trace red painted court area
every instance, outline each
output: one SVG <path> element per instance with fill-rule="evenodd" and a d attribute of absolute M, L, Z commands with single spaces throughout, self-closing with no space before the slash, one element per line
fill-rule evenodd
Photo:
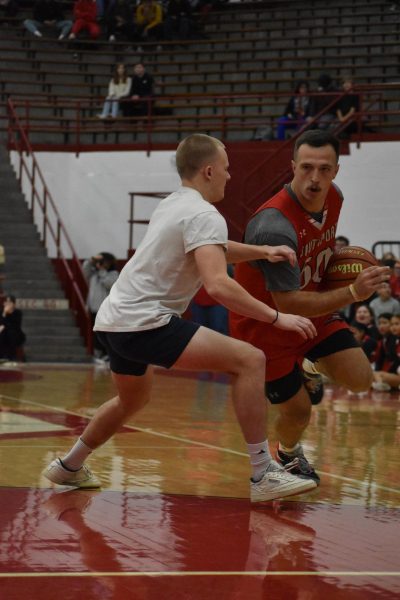
<path fill-rule="evenodd" d="M 310 600 L 398 600 L 400 596 L 400 490 L 398 445 L 400 438 L 399 394 L 372 393 L 364 396 L 350 395 L 343 389 L 327 385 L 323 402 L 315 410 L 304 440 L 306 450 L 321 476 L 321 486 L 310 494 L 262 505 L 251 505 L 248 496 L 248 459 L 231 405 L 229 381 L 160 371 L 156 376 L 154 398 L 145 411 L 90 458 L 90 465 L 104 484 L 100 491 L 53 489 L 41 474 L 46 464 L 70 446 L 96 408 L 113 392 L 109 374 L 89 368 L 24 367 L 21 376 L 0 378 L 0 600 Z M 273 417 L 271 413 L 269 437 L 273 445 Z"/>
<path fill-rule="evenodd" d="M 160 494 L 153 495 L 118 492 L 61 491 L 11 489 L 3 490 L 0 523 L 3 540 L 12 537 L 13 543 L 8 547 L 2 542 L 2 571 L 14 576 L 1 578 L 1 597 L 9 600 L 20 599 L 29 591 L 29 598 L 55 599 L 60 595 L 66 600 L 78 597 L 88 600 L 115 598 L 119 600 L 145 598 L 149 600 L 187 598 L 198 600 L 206 598 L 238 599 L 291 598 L 357 599 L 374 598 L 398 598 L 400 594 L 400 579 L 397 575 L 400 511 L 396 509 L 331 506 L 297 502 L 276 502 L 263 508 L 254 509 L 244 499 L 204 498 Z"/>

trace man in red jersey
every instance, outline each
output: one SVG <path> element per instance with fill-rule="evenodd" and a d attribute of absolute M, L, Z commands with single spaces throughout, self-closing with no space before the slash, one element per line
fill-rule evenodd
<path fill-rule="evenodd" d="M 318 483 L 319 477 L 305 457 L 299 441 L 310 420 L 312 404 L 320 403 L 323 393 L 322 380 L 318 372 L 326 374 L 329 378 L 355 392 L 368 389 L 372 381 L 372 370 L 369 362 L 347 325 L 335 311 L 352 302 L 367 299 L 388 276 L 388 269 L 384 267 L 370 267 L 361 272 L 352 286 L 330 291 L 319 291 L 323 275 L 334 249 L 336 229 L 343 198 L 340 191 L 333 181 L 338 171 L 339 142 L 328 131 L 312 130 L 302 134 L 296 141 L 292 166 L 294 176 L 291 182 L 259 208 L 248 224 L 245 233 L 245 242 L 249 244 L 285 244 L 296 251 L 298 262 L 293 266 L 287 262 L 272 264 L 262 261 L 237 265 L 234 278 L 254 296 L 283 312 L 289 311 L 312 318 L 318 334 L 314 339 L 305 341 L 295 333 L 275 330 L 272 325 L 231 313 L 231 335 L 251 343 L 264 351 L 267 359 L 266 374 L 266 394 L 270 402 L 279 406 L 277 425 L 278 440 L 277 459 L 288 470 L 301 476 L 314 479 Z M 306 364 L 310 372 L 303 371 Z"/>

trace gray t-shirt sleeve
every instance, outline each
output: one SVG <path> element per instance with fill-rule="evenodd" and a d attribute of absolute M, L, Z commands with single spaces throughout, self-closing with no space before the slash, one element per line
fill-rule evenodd
<path fill-rule="evenodd" d="M 286 245 L 297 252 L 298 247 L 297 236 L 294 228 L 290 221 L 278 210 L 274 208 L 267 208 L 257 213 L 251 220 L 246 229 L 244 243 L 258 245 Z M 266 260 L 260 260 L 252 263 L 256 268 L 261 270 L 264 276 L 266 288 L 271 291 L 288 291 L 300 289 L 300 270 L 298 264 L 292 267 L 288 261 L 284 261 L 276 263 L 272 263 Z"/>

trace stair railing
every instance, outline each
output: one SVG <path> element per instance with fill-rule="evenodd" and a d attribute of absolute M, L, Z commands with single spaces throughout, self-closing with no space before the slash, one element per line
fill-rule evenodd
<path fill-rule="evenodd" d="M 9 119 L 8 134 L 8 148 L 15 150 L 18 158 L 17 176 L 21 189 L 27 183 L 29 196 L 28 203 L 32 216 L 32 220 L 38 227 L 42 243 L 48 253 L 56 256 L 55 269 L 75 317 L 82 336 L 83 336 L 88 353 L 92 353 L 93 341 L 91 318 L 86 307 L 85 300 L 87 289 L 87 284 L 80 261 L 60 216 L 31 147 L 26 130 L 22 127 L 11 99 L 8 99 L 7 106 Z"/>

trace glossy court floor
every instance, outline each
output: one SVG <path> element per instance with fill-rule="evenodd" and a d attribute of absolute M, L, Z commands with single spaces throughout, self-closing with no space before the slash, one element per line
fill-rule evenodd
<path fill-rule="evenodd" d="M 0 368 L 0 600 L 128 600 L 182 600 L 359 600 L 400 598 L 400 394 L 375 393 L 359 397 L 328 385 L 323 403 L 315 409 L 303 446 L 321 474 L 321 487 L 310 494 L 255 507 L 248 500 L 249 468 L 245 448 L 231 408 L 229 379 L 210 375 L 157 370 L 152 404 L 91 458 L 90 465 L 104 483 L 101 491 L 54 489 L 40 474 L 48 462 L 68 448 L 99 404 L 115 394 L 108 371 L 85 367 L 25 365 L 20 368 Z M 270 440 L 274 443 L 273 423 L 274 411 L 270 410 Z"/>

